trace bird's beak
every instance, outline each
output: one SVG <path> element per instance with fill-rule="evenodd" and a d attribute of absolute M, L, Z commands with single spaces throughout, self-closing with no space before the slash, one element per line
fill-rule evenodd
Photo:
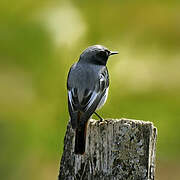
<path fill-rule="evenodd" d="M 113 55 L 118 54 L 118 51 L 111 51 L 109 55 L 109 56 Z"/>

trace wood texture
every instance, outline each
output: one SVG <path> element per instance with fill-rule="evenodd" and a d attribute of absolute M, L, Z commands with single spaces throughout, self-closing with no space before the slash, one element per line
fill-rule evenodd
<path fill-rule="evenodd" d="M 86 151 L 84 155 L 74 155 L 74 131 L 71 127 L 70 123 L 68 124 L 66 134 L 64 140 L 64 151 L 61 159 L 59 176 L 59 180 L 100 180 L 142 180 L 154 180 L 155 170 L 155 151 L 156 142 L 157 130 L 151 122 L 146 122 L 137 120 L 119 119 L 109 119 L 102 122 L 95 120 L 91 119 L 88 124 L 86 141 Z"/>

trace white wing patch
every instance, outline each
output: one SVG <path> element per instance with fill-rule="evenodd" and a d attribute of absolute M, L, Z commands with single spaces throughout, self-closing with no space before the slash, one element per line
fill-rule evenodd
<path fill-rule="evenodd" d="M 74 110 L 72 102 L 72 95 L 71 91 L 68 90 L 68 96 L 70 104 L 72 109 Z"/>
<path fill-rule="evenodd" d="M 94 102 L 97 97 L 98 94 L 94 91 L 92 94 L 90 99 L 89 100 L 85 109 L 85 111 L 89 109 Z"/>
<path fill-rule="evenodd" d="M 99 109 L 104 105 L 106 101 L 108 96 L 108 92 L 109 88 L 107 88 L 105 93 L 103 97 L 101 99 L 96 109 L 98 110 Z"/>

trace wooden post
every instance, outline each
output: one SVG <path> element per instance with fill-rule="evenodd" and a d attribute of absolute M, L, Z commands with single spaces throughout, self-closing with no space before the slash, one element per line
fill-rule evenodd
<path fill-rule="evenodd" d="M 155 168 L 155 150 L 156 142 L 157 130 L 151 122 L 146 122 L 137 120 L 119 119 L 109 119 L 102 122 L 95 120 L 91 119 L 88 124 L 86 140 L 86 151 L 84 155 L 74 155 L 74 131 L 71 127 L 70 123 L 68 124 L 66 133 L 64 141 L 64 150 L 61 161 L 60 166 L 59 180 L 127 180 L 154 180 Z"/>

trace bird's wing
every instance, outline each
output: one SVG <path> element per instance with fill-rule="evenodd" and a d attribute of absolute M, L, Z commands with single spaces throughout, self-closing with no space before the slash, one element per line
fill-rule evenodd
<path fill-rule="evenodd" d="M 92 93 L 91 97 L 87 103 L 85 107 L 85 113 L 83 113 L 81 118 L 82 120 L 82 122 L 87 119 L 89 119 L 92 114 L 93 114 L 101 100 L 105 94 L 107 89 L 109 86 L 109 78 L 107 69 L 106 67 L 100 71 L 98 81 L 96 84 L 96 88 L 95 89 Z"/>
<path fill-rule="evenodd" d="M 80 88 L 68 86 L 68 105 L 69 111 L 71 118 L 71 122 L 73 130 L 74 129 L 80 125 L 86 122 L 94 112 L 96 109 L 101 99 L 104 95 L 109 85 L 108 73 L 106 68 L 105 68 L 99 72 L 97 80 L 94 83 L 94 87 L 93 89 L 87 88 Z M 79 112 L 81 112 L 81 116 L 79 120 Z M 88 80 L 87 83 L 89 83 Z"/>

